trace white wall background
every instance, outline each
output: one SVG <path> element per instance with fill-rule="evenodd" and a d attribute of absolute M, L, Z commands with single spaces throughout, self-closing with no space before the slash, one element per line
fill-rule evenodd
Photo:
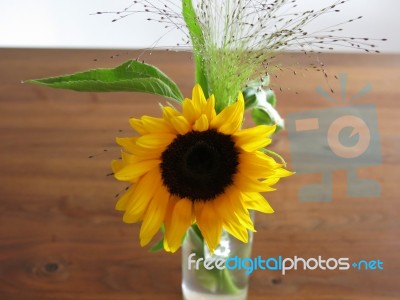
<path fill-rule="evenodd" d="M 164 34 L 163 26 L 146 21 L 146 16 L 131 16 L 117 22 L 110 22 L 115 16 L 107 15 L 91 15 L 98 11 L 114 11 L 121 10 L 133 2 L 133 0 L 20 0 L 0 0 L 0 47 L 38 47 L 61 48 L 126 48 L 126 49 L 151 47 L 154 42 Z M 341 21 L 361 15 L 365 17 L 362 20 L 346 25 L 344 34 L 347 36 L 389 38 L 387 42 L 379 44 L 379 50 L 386 52 L 400 52 L 400 41 L 398 37 L 400 29 L 400 0 L 352 0 L 343 7 L 339 19 L 337 14 L 314 23 L 315 28 L 328 24 L 335 24 Z M 182 37 L 176 29 L 160 41 L 159 46 L 170 46 L 180 42 Z M 317 5 L 330 4 L 334 0 L 298 0 L 299 4 L 307 8 Z"/>

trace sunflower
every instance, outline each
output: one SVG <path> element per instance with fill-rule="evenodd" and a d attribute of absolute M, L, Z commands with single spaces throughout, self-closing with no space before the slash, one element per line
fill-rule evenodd
<path fill-rule="evenodd" d="M 249 210 L 255 210 L 270 214 L 274 211 L 260 193 L 274 190 L 271 186 L 281 178 L 293 174 L 260 150 L 271 143 L 269 136 L 275 131 L 275 126 L 262 125 L 241 130 L 244 111 L 244 100 L 241 92 L 235 103 L 216 113 L 214 95 L 207 100 L 199 84 L 193 88 L 192 99 L 185 99 L 182 103 L 182 113 L 170 106 L 162 107 L 162 118 L 144 116 L 140 119 L 130 119 L 131 126 L 139 133 L 138 137 L 117 138 L 117 143 L 123 147 L 121 159 L 113 161 L 112 166 L 116 179 L 129 182 L 132 186 L 119 198 L 115 209 L 125 212 L 122 220 L 127 223 L 142 222 L 140 233 L 140 244 L 146 246 L 162 226 L 164 230 L 164 247 L 166 251 L 175 252 L 180 246 L 186 231 L 192 224 L 197 224 L 211 252 L 218 246 L 223 229 L 243 242 L 248 242 L 248 230 L 255 231 Z"/>

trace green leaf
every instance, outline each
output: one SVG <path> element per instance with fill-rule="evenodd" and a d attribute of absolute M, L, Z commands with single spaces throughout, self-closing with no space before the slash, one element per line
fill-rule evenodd
<path fill-rule="evenodd" d="M 265 124 L 268 125 L 272 125 L 276 124 L 277 126 L 276 132 L 284 128 L 284 121 L 277 111 L 269 102 L 264 102 L 266 103 L 259 104 L 255 107 L 253 108 L 252 113 L 252 117 L 254 121 L 257 125 L 261 125 Z"/>
<path fill-rule="evenodd" d="M 275 94 L 272 89 L 267 89 L 270 83 L 270 77 L 268 74 L 257 80 L 252 80 L 247 83 L 245 89 L 244 87 L 242 91 L 245 101 L 245 108 L 247 109 L 252 108 L 258 105 L 258 103 L 262 103 L 266 101 L 270 103 L 274 108 L 277 102 Z"/>
<path fill-rule="evenodd" d="M 275 93 L 270 89 L 265 89 L 260 85 L 250 85 L 243 89 L 243 94 L 245 101 L 245 105 L 246 109 L 252 109 L 252 117 L 254 121 L 257 125 L 264 125 L 262 124 L 270 125 L 277 124 L 277 131 L 284 128 L 284 121 L 279 114 L 275 108 L 277 102 Z"/>
<path fill-rule="evenodd" d="M 254 121 L 256 125 L 261 125 L 265 124 L 268 125 L 272 125 L 274 124 L 268 113 L 267 113 L 263 110 L 258 108 L 254 108 L 251 112 L 253 120 Z"/>
<path fill-rule="evenodd" d="M 201 86 L 206 97 L 208 98 L 209 94 L 209 90 L 208 83 L 206 75 L 204 71 L 204 61 L 201 55 L 200 50 L 204 48 L 205 42 L 203 33 L 199 23 L 198 24 L 197 16 L 195 10 L 193 6 L 192 0 L 182 0 L 182 13 L 190 35 L 193 47 L 194 54 L 195 58 L 196 72 L 196 82 Z"/>
<path fill-rule="evenodd" d="M 42 85 L 49 87 L 88 92 L 118 92 L 127 91 L 148 93 L 163 96 L 179 102 L 183 101 L 183 95 L 175 83 L 165 74 L 154 66 L 139 62 L 134 60 L 130 60 L 115 68 L 111 69 L 95 69 L 68 75 L 41 79 L 29 80 L 26 82 Z"/>
<path fill-rule="evenodd" d="M 270 103 L 275 109 L 277 102 L 277 101 L 275 93 L 271 90 L 268 90 L 266 91 L 267 95 L 267 99 L 266 99 L 268 103 Z"/>
<path fill-rule="evenodd" d="M 150 252 L 155 253 L 160 251 L 164 249 L 164 238 L 162 238 L 162 239 L 158 241 L 155 245 L 150 248 Z"/>
<path fill-rule="evenodd" d="M 257 101 L 256 90 L 255 88 L 246 88 L 242 90 L 242 92 L 245 102 L 245 109 L 253 108 L 253 107 L 257 105 Z"/>

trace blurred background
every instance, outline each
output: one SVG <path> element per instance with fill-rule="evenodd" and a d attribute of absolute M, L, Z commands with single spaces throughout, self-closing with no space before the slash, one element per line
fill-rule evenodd
<path fill-rule="evenodd" d="M 27 0 L 12 1 L 8 0 L 0 0 L 1 7 L 0 18 L 0 47 L 57 48 L 89 48 L 112 49 L 129 49 L 153 47 L 155 41 L 162 37 L 158 43 L 158 47 L 170 47 L 182 42 L 183 35 L 180 31 L 167 29 L 163 25 L 146 21 L 148 15 L 138 13 L 122 19 L 116 22 L 112 22 L 117 16 L 113 14 L 96 14 L 96 12 L 113 12 L 120 11 L 132 4 L 134 0 L 121 0 L 117 1 L 103 0 L 74 0 L 64 1 L 42 0 L 31 1 Z M 398 12 L 400 11 L 400 0 L 352 0 L 342 6 L 340 16 L 331 14 L 310 24 L 309 30 L 314 31 L 327 26 L 360 16 L 365 18 L 345 25 L 347 36 L 378 38 L 389 38 L 388 42 L 382 43 L 379 48 L 383 52 L 389 53 L 400 52 L 400 39 L 397 38 L 399 26 Z M 305 0 L 297 1 L 299 10 L 310 9 L 332 3 L 331 0 Z M 336 51 L 354 51 L 354 49 L 337 48 Z"/>

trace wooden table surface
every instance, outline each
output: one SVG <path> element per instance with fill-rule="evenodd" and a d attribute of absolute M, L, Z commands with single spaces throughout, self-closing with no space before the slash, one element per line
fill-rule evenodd
<path fill-rule="evenodd" d="M 140 94 L 118 93 L 82 93 L 49 89 L 27 84 L 20 84 L 21 80 L 61 74 L 96 67 L 110 67 L 137 56 L 137 52 L 122 51 L 64 50 L 27 50 L 1 49 L 0 54 L 0 210 L 0 300 L 60 300 L 73 299 L 77 300 L 181 299 L 181 254 L 151 253 L 138 245 L 138 225 L 123 225 L 120 213 L 114 210 L 115 196 L 125 186 L 105 174 L 110 173 L 110 161 L 118 156 L 118 148 L 114 143 L 114 137 L 131 135 L 127 118 L 145 114 L 160 115 L 158 104 L 163 99 Z M 306 184 L 321 181 L 320 174 L 298 174 L 278 184 L 278 191 L 267 195 L 276 212 L 272 215 L 257 215 L 253 256 L 274 257 L 348 257 L 351 261 L 378 259 L 384 262 L 384 270 L 312 271 L 290 271 L 284 276 L 277 271 L 255 271 L 251 278 L 249 299 L 312 299 L 364 300 L 369 299 L 400 299 L 400 205 L 399 201 L 400 151 L 400 55 L 352 55 L 326 54 L 319 58 L 325 63 L 329 78 L 328 82 L 320 72 L 304 71 L 304 66 L 316 60 L 299 54 L 289 54 L 281 57 L 283 69 L 273 81 L 278 94 L 280 112 L 284 117 L 289 113 L 334 106 L 315 92 L 317 86 L 335 89 L 334 97 L 340 97 L 338 81 L 333 78 L 333 74 L 348 73 L 348 94 L 353 95 L 369 82 L 374 90 L 361 98 L 359 103 L 376 103 L 383 160 L 382 165 L 361 167 L 358 175 L 381 182 L 382 196 L 373 198 L 349 198 L 346 194 L 346 170 L 338 170 L 333 173 L 334 199 L 330 202 L 300 202 L 298 195 L 300 188 Z M 185 95 L 189 95 L 193 84 L 193 63 L 188 53 L 155 52 L 144 56 L 145 61 L 156 64 L 178 83 Z M 286 132 L 278 135 L 273 147 L 291 162 L 288 136 Z"/>

